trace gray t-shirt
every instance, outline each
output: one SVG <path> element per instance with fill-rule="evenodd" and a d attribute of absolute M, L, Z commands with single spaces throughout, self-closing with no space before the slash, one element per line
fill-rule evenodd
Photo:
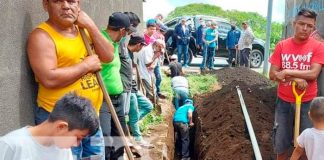
<path fill-rule="evenodd" d="M 189 87 L 188 81 L 185 77 L 181 76 L 176 76 L 171 79 L 171 84 L 172 88 L 177 88 L 179 87 L 188 89 Z"/>
<path fill-rule="evenodd" d="M 56 146 L 52 145 L 53 146 L 44 146 L 35 141 L 35 139 L 33 138 L 28 130 L 28 126 L 23 128 L 19 129 L 9 133 L 3 137 L 0 138 L 0 160 L 73 160 L 71 149 L 61 149 Z"/>
<path fill-rule="evenodd" d="M 305 149 L 306 155 L 308 159 L 309 160 L 324 160 L 324 151 L 323 153 L 324 145 L 324 131 L 313 128 L 307 128 L 309 129 L 305 129 L 297 139 L 297 141 L 300 146 L 301 147 Z"/>
<path fill-rule="evenodd" d="M 121 40 L 119 47 L 119 53 L 121 64 L 120 73 L 123 86 L 124 90 L 124 92 L 127 92 L 131 90 L 132 86 L 132 61 L 129 55 L 127 47 L 127 40 L 123 42 Z"/>

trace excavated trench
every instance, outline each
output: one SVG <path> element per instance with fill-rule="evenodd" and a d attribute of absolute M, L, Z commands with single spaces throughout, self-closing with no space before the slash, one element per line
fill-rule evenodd
<path fill-rule="evenodd" d="M 239 160 L 249 160 L 254 159 L 254 156 L 252 146 L 241 109 L 240 102 L 236 90 L 236 86 L 239 85 L 245 101 L 257 139 L 263 159 L 267 160 L 274 159 L 272 143 L 271 139 L 274 116 L 274 108 L 276 97 L 276 88 L 268 79 L 257 73 L 247 68 L 227 68 L 217 71 L 209 72 L 209 74 L 214 74 L 218 78 L 218 82 L 222 85 L 222 89 L 214 92 L 202 95 L 197 95 L 194 97 L 195 101 L 196 110 L 194 114 L 194 119 L 195 127 L 192 131 L 191 136 L 191 151 L 193 159 L 202 160 Z"/>

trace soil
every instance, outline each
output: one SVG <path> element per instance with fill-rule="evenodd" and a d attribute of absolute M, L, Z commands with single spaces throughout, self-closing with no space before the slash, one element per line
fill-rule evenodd
<path fill-rule="evenodd" d="M 161 104 L 162 113 L 161 114 L 163 115 L 164 119 L 161 123 L 157 125 L 151 126 L 149 130 L 149 134 L 145 135 L 143 135 L 144 140 L 154 145 L 154 149 L 148 149 L 142 148 L 141 152 L 142 156 L 142 157 L 137 159 L 148 160 L 169 160 L 173 159 L 174 155 L 174 133 L 172 117 L 173 116 L 174 108 L 171 103 L 168 99 L 161 99 L 160 105 Z"/>
<path fill-rule="evenodd" d="M 274 107 L 276 95 L 276 89 L 272 83 L 266 78 L 258 73 L 246 68 L 226 68 L 208 73 L 216 75 L 220 84 L 222 84 L 222 89 L 218 91 L 203 95 L 195 95 L 195 105 L 197 108 L 194 114 L 195 132 L 194 130 L 195 139 L 193 143 L 194 159 L 205 160 L 233 160 L 231 159 L 249 160 L 254 159 L 254 156 L 252 146 L 241 109 L 241 107 L 236 88 L 237 85 L 241 89 L 245 103 L 247 107 L 250 117 L 257 139 L 261 152 L 262 157 L 266 160 L 273 159 L 274 154 L 273 153 L 271 137 L 274 117 Z"/>

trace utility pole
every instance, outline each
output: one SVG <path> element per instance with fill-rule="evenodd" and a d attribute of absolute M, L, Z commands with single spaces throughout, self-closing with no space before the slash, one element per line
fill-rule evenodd
<path fill-rule="evenodd" d="M 268 74 L 268 70 L 269 62 L 268 62 L 270 51 L 270 44 L 271 30 L 272 14 L 272 10 L 273 0 L 268 0 L 268 8 L 267 19 L 266 36 L 266 42 L 265 47 L 264 62 L 263 71 L 263 75 L 267 75 Z"/>

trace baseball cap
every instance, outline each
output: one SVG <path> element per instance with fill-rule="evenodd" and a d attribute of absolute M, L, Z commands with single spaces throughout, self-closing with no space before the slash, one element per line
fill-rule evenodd
<path fill-rule="evenodd" d="M 149 19 L 148 21 L 147 19 L 146 25 L 156 25 L 157 21 L 154 19 Z"/>
<path fill-rule="evenodd" d="M 185 103 L 188 103 L 193 104 L 193 101 L 191 99 L 187 99 L 186 98 Z"/>
<path fill-rule="evenodd" d="M 110 17 L 109 15 L 109 20 L 108 25 L 115 28 L 124 28 L 129 31 L 134 32 L 136 32 L 136 28 L 132 26 L 131 26 L 129 17 L 125 14 L 121 12 L 114 12 Z"/>
<path fill-rule="evenodd" d="M 141 34 L 135 33 L 130 36 L 129 44 L 136 44 L 140 43 L 144 45 L 147 45 L 145 41 L 144 36 Z"/>
<path fill-rule="evenodd" d="M 169 58 L 172 60 L 176 60 L 178 58 L 176 54 L 174 54 Z"/>

